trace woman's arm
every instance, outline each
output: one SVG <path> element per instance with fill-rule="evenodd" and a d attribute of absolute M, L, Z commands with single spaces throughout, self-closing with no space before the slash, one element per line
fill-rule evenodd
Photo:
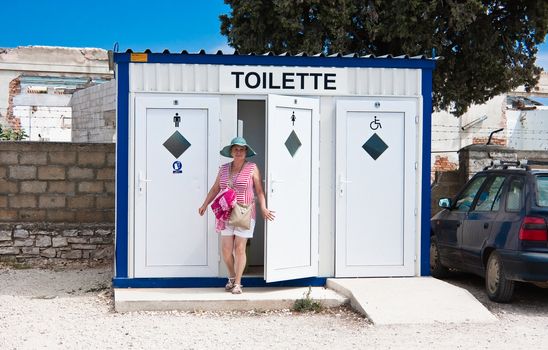
<path fill-rule="evenodd" d="M 262 184 L 260 173 L 258 168 L 255 164 L 255 168 L 253 172 L 253 181 L 255 189 L 259 202 L 263 217 L 263 218 L 271 221 L 275 218 L 274 211 L 269 210 L 266 206 L 266 201 L 263 189 Z"/>
<path fill-rule="evenodd" d="M 209 191 L 202 205 L 199 209 L 199 216 L 203 216 L 207 209 L 207 206 L 213 201 L 220 190 L 220 184 L 219 186 L 220 180 L 220 170 L 215 181 L 215 182 Z"/>

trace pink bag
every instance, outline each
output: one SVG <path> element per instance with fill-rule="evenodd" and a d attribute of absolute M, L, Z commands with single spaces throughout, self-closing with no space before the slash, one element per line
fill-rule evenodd
<path fill-rule="evenodd" d="M 211 206 L 216 218 L 219 220 L 226 221 L 229 219 L 232 209 L 236 202 L 236 193 L 231 187 L 227 187 L 222 189 L 214 200 Z"/>

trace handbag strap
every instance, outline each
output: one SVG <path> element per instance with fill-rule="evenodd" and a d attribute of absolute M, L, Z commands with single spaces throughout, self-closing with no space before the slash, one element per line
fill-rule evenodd
<path fill-rule="evenodd" d="M 228 176 L 228 186 L 232 188 L 233 188 L 233 179 L 232 170 L 233 162 L 230 163 L 230 164 Z M 235 176 L 236 181 L 238 179 L 241 172 L 247 161 L 244 161 L 238 172 Z"/>

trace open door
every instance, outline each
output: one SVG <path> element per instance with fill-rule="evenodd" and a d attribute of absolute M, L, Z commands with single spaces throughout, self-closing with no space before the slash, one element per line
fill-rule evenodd
<path fill-rule="evenodd" d="M 318 272 L 318 222 L 319 118 L 319 103 L 318 99 L 273 95 L 269 95 L 267 111 L 267 157 L 266 166 L 267 182 L 266 195 L 269 208 L 276 212 L 276 220 L 267 223 L 265 245 L 265 281 L 270 282 L 317 276 Z"/>

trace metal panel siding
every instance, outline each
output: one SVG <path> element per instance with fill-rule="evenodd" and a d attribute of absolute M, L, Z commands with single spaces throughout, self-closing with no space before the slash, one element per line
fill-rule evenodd
<path fill-rule="evenodd" d="M 137 64 L 131 63 L 130 68 L 130 86 L 131 92 L 179 92 L 196 93 L 200 92 L 209 93 L 219 92 L 219 65 L 176 64 L 168 63 Z M 420 69 L 382 68 L 346 68 L 348 72 L 347 77 L 348 90 L 351 95 L 364 96 L 420 96 Z"/>
<path fill-rule="evenodd" d="M 185 65 L 169 63 L 170 64 L 130 64 L 130 92 L 187 92 L 191 93 L 198 92 L 219 92 L 219 71 L 218 66 L 212 65 Z"/>

